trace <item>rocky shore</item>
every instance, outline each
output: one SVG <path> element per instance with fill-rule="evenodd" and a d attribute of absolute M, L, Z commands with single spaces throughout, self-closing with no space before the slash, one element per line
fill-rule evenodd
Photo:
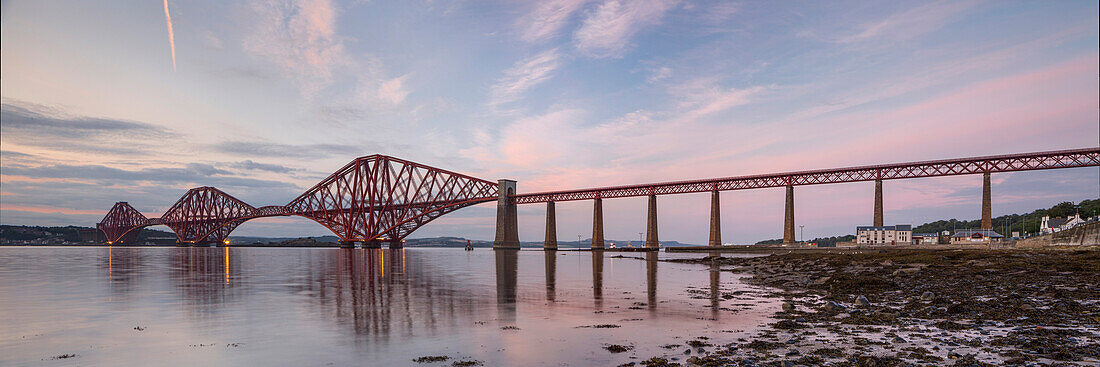
<path fill-rule="evenodd" d="M 950 365 L 959 366 L 1024 365 L 1100 365 L 1100 249 L 1094 247 L 1056 250 L 851 250 L 792 252 L 750 258 L 712 257 L 667 261 L 708 264 L 727 271 L 753 275 L 745 281 L 778 289 L 772 296 L 785 300 L 772 325 L 752 338 L 722 344 L 702 338 L 671 350 L 668 354 L 629 364 L 647 366 L 795 366 L 799 365 L 866 366 Z"/>

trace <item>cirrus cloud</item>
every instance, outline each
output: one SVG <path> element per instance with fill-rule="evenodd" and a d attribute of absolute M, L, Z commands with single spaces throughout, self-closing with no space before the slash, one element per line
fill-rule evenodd
<path fill-rule="evenodd" d="M 583 55 L 598 58 L 616 57 L 621 56 L 621 51 L 627 47 L 630 39 L 644 27 L 658 23 L 663 16 L 679 4 L 679 0 L 609 0 L 602 3 L 584 19 L 581 26 L 574 34 L 576 48 Z"/>

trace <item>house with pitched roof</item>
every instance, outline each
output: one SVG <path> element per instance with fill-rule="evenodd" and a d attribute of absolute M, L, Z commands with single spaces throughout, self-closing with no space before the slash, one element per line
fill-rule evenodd
<path fill-rule="evenodd" d="M 994 242 L 1001 242 L 1005 237 L 991 229 L 968 229 L 966 230 L 957 230 L 951 237 L 951 244 L 978 244 Z"/>
<path fill-rule="evenodd" d="M 1043 217 L 1040 225 L 1040 232 L 1043 234 L 1048 234 L 1072 228 L 1085 222 L 1078 214 L 1073 216 L 1069 216 L 1062 218 L 1057 217 L 1053 218 L 1046 216 Z"/>

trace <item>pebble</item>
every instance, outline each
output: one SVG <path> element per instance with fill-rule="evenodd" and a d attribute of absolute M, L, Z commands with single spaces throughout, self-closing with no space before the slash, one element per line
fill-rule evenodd
<path fill-rule="evenodd" d="M 827 309 L 832 311 L 843 312 L 847 310 L 846 307 L 843 306 L 833 301 L 828 301 L 825 306 L 826 308 Z"/>
<path fill-rule="evenodd" d="M 922 294 L 921 299 L 923 301 L 930 301 L 934 299 L 934 295 L 931 291 L 927 291 Z"/>
<path fill-rule="evenodd" d="M 907 341 L 903 338 L 899 336 L 896 336 L 893 341 L 896 343 L 906 343 Z"/>
<path fill-rule="evenodd" d="M 866 307 L 870 307 L 871 305 L 870 301 L 865 297 L 865 296 L 861 295 L 857 298 L 857 303 L 861 306 Z"/>
<path fill-rule="evenodd" d="M 796 309 L 795 308 L 793 304 L 789 302 L 785 302 L 782 304 L 782 308 L 783 312 L 787 312 L 788 313 L 792 312 Z"/>
<path fill-rule="evenodd" d="M 690 355 L 691 353 L 691 349 L 689 349 L 691 348 L 687 349 L 682 353 L 685 355 Z"/>

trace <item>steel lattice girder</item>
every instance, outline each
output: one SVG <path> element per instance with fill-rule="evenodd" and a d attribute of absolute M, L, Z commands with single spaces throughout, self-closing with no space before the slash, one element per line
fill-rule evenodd
<path fill-rule="evenodd" d="M 111 239 L 116 239 L 132 229 L 152 225 L 167 225 L 174 231 L 179 242 L 191 243 L 224 240 L 232 230 L 245 221 L 260 217 L 298 215 L 313 219 L 331 230 L 344 240 L 402 239 L 416 229 L 442 215 L 464 207 L 496 199 L 496 185 L 492 182 L 383 155 L 374 155 L 357 159 L 312 188 L 286 206 L 267 206 L 256 208 L 214 187 L 202 187 L 191 189 L 160 218 L 148 219 L 125 203 L 118 204 L 98 226 Z"/>
<path fill-rule="evenodd" d="M 233 229 L 247 218 L 255 217 L 256 209 L 250 205 L 213 187 L 199 187 L 191 189 L 172 206 L 161 218 L 164 224 L 171 228 L 175 233 L 179 242 L 187 242 L 191 243 L 207 241 L 222 241 Z"/>
<path fill-rule="evenodd" d="M 468 206 L 493 200 L 496 196 L 496 185 L 491 182 L 420 164 L 382 155 L 373 155 L 354 160 L 286 205 L 287 211 L 310 218 L 327 227 L 345 241 L 388 239 L 400 240 L 417 228 L 444 214 Z"/>
<path fill-rule="evenodd" d="M 142 214 L 131 206 L 126 202 L 117 202 L 106 215 L 101 222 L 97 224 L 97 229 L 103 232 L 106 238 L 109 243 L 119 242 L 126 234 L 135 229 L 143 227 L 147 225 L 148 219 Z"/>
<path fill-rule="evenodd" d="M 1100 148 L 1081 149 L 969 158 L 880 165 L 723 178 L 609 187 L 575 190 L 522 194 L 511 196 L 516 204 L 542 203 L 553 201 L 588 200 L 598 198 L 612 198 L 735 190 L 805 185 L 913 178 L 1050 169 L 1100 166 Z"/>

